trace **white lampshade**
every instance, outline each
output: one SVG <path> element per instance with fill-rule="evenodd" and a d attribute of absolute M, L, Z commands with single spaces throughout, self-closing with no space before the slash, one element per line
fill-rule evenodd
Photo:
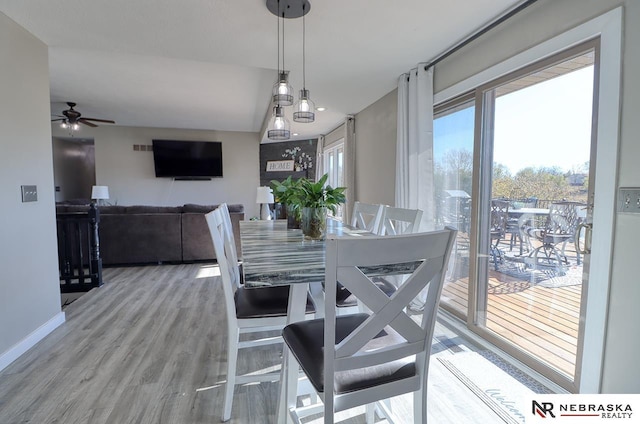
<path fill-rule="evenodd" d="M 92 193 L 91 198 L 94 199 L 98 200 L 105 199 L 109 199 L 109 191 L 108 186 L 93 186 L 92 189 Z"/>
<path fill-rule="evenodd" d="M 264 186 L 262 186 L 257 188 L 256 204 L 257 203 L 259 204 L 263 204 L 268 203 L 266 204 L 274 203 L 274 196 L 270 187 Z"/>

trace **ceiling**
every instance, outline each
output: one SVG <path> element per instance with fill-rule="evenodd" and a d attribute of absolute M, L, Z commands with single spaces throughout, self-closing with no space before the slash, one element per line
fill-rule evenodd
<path fill-rule="evenodd" d="M 77 0 L 0 0 L 0 10 L 49 46 L 49 59 L 52 115 L 67 109 L 65 102 L 74 101 L 83 116 L 115 120 L 118 125 L 129 126 L 261 132 L 266 117 L 270 116 L 270 96 L 277 74 L 277 18 L 266 9 L 265 0 L 121 0 L 99 1 Z M 311 9 L 306 18 L 306 84 L 316 105 L 327 107 L 326 111 L 316 113 L 316 122 L 308 124 L 290 123 L 299 140 L 327 133 L 339 125 L 346 115 L 357 113 L 395 88 L 398 76 L 422 62 L 428 61 L 517 4 L 520 0 L 347 0 L 310 0 Z M 301 18 L 285 20 L 285 61 L 296 96 L 302 82 L 302 22 Z"/>

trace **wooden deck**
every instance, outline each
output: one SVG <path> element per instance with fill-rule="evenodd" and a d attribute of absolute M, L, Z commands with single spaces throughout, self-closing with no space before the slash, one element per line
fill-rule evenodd
<path fill-rule="evenodd" d="M 523 350 L 544 361 L 572 379 L 575 371 L 581 292 L 582 286 L 578 285 L 550 288 L 533 285 L 527 280 L 518 279 L 494 270 L 491 265 L 489 280 L 486 321 L 485 327 Z M 468 277 L 446 282 L 442 294 L 442 304 L 447 307 L 466 314 L 468 303 Z"/>

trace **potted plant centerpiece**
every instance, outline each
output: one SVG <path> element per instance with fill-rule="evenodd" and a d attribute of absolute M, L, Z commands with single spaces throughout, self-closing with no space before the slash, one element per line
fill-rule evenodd
<path fill-rule="evenodd" d="M 279 203 L 284 206 L 284 214 L 279 215 L 287 219 L 287 228 L 292 229 L 296 229 L 300 228 L 301 213 L 299 200 L 300 194 L 300 179 L 295 180 L 290 176 L 281 182 L 274 180 L 271 181 L 271 185 L 275 198 L 276 203 Z"/>
<path fill-rule="evenodd" d="M 334 188 L 329 185 L 325 185 L 329 174 L 325 174 L 316 182 L 303 178 L 299 180 L 299 189 L 294 196 L 294 201 L 296 201 L 301 209 L 301 228 L 306 238 L 313 239 L 323 239 L 326 231 L 326 226 L 327 210 L 331 210 L 335 215 L 338 205 L 345 203 L 346 198 L 344 192 L 347 188 L 343 187 Z"/>

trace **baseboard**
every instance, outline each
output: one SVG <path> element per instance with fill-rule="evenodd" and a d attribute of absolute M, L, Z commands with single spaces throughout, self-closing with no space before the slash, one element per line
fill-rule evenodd
<path fill-rule="evenodd" d="M 59 326 L 65 322 L 65 312 L 61 312 L 57 314 L 26 337 L 8 350 L 0 355 L 0 371 L 1 371 L 49 334 Z"/>

